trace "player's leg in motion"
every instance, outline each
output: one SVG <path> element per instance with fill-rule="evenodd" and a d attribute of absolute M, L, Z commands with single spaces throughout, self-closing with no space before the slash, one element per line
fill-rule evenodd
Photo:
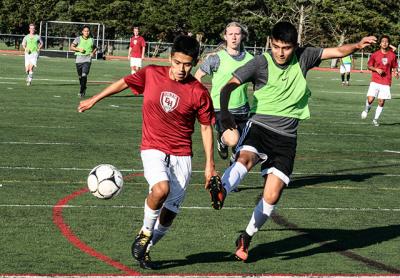
<path fill-rule="evenodd" d="M 349 72 L 351 71 L 347 72 L 346 81 L 346 85 L 349 86 L 350 85 L 349 80 L 350 82 L 350 78 L 351 72 Z"/>
<path fill-rule="evenodd" d="M 147 197 L 145 201 L 144 208 L 144 214 L 143 225 L 140 231 L 136 237 L 134 242 L 132 246 L 132 254 L 135 259 L 139 260 L 143 259 L 144 255 L 151 240 L 153 235 L 153 231 L 157 220 L 161 210 L 161 208 L 168 195 L 169 189 L 169 185 L 168 181 L 162 181 L 152 186 L 151 190 Z"/>
<path fill-rule="evenodd" d="M 82 66 L 80 78 L 80 97 L 84 97 L 86 93 L 87 83 L 87 78 L 89 74 L 90 70 L 91 63 L 87 62 L 83 63 L 82 62 Z"/>
<path fill-rule="evenodd" d="M 376 109 L 375 114 L 373 121 L 373 123 L 375 126 L 379 126 L 378 120 L 380 116 L 383 111 L 383 106 L 384 108 L 385 100 L 383 99 L 379 99 L 378 97 L 378 105 Z"/>
<path fill-rule="evenodd" d="M 157 269 L 161 266 L 151 261 L 150 252 L 151 247 L 155 245 L 158 241 L 162 239 L 168 231 L 171 226 L 173 221 L 178 213 L 174 212 L 164 207 L 163 207 L 159 216 L 154 226 L 152 235 L 143 257 L 139 262 L 141 268 L 148 269 Z"/>
<path fill-rule="evenodd" d="M 375 97 L 369 96 L 367 96 L 367 97 L 364 110 L 362 111 L 361 116 L 362 119 L 366 119 L 367 116 L 372 106 L 373 100 L 374 102 Z"/>
<path fill-rule="evenodd" d="M 263 196 L 256 206 L 253 212 L 250 220 L 247 226 L 245 231 L 241 233 L 236 241 L 236 250 L 235 255 L 237 259 L 241 260 L 246 261 L 248 257 L 248 251 L 251 240 L 254 235 L 264 224 L 271 215 L 274 210 L 277 203 L 278 202 L 285 184 L 280 178 L 273 174 L 269 174 L 265 176 Z"/>

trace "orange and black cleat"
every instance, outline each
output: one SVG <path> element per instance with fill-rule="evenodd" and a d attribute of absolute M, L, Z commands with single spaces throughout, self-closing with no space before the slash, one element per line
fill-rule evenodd
<path fill-rule="evenodd" d="M 210 178 L 208 189 L 210 193 L 211 201 L 211 205 L 214 209 L 218 210 L 222 209 L 226 195 L 226 191 L 224 187 L 222 185 L 221 180 L 219 176 L 214 176 Z"/>

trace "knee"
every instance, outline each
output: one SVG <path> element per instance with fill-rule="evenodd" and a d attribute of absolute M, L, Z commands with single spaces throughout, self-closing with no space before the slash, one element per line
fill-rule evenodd
<path fill-rule="evenodd" d="M 274 192 L 266 192 L 263 197 L 265 201 L 266 202 L 271 205 L 275 205 L 277 204 L 279 200 L 281 195 L 280 192 L 276 192 L 272 191 Z"/>
<path fill-rule="evenodd" d="M 159 186 L 155 185 L 151 190 L 149 197 L 150 198 L 158 203 L 163 203 L 166 199 L 169 193 L 169 188 L 164 186 Z"/>

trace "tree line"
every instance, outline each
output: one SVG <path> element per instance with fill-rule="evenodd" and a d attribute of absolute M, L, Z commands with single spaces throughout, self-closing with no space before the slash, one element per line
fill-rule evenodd
<path fill-rule="evenodd" d="M 264 46 L 270 33 L 271 28 L 276 22 L 284 20 L 292 22 L 299 29 L 299 43 L 305 45 L 326 46 L 358 41 L 362 37 L 368 35 L 379 36 L 383 34 L 389 35 L 392 39 L 393 44 L 398 44 L 400 37 L 400 1 L 396 0 L 246 0 L 148 0 L 136 1 L 114 0 L 42 0 L 38 1 L 26 0 L 1 0 L 0 5 L 0 33 L 23 34 L 27 33 L 29 23 L 33 22 L 38 25 L 40 21 L 48 21 L 52 20 L 82 22 L 100 22 L 106 25 L 106 39 L 125 39 L 132 36 L 132 26 L 140 26 L 142 35 L 149 41 L 160 41 L 171 42 L 176 34 L 190 32 L 199 36 L 206 44 L 218 44 L 221 40 L 221 33 L 227 23 L 231 21 L 238 21 L 247 26 L 249 30 L 249 38 L 247 45 Z"/>

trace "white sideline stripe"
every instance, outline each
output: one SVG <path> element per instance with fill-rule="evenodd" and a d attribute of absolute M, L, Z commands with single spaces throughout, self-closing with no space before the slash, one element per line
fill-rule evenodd
<path fill-rule="evenodd" d="M 382 152 L 395 153 L 400 154 L 400 151 L 386 150 L 385 150 Z"/>
<path fill-rule="evenodd" d="M 49 168 L 37 167 L 23 166 L 0 166 L 0 169 L 22 170 L 54 170 L 75 171 L 89 171 L 93 169 L 91 168 L 81 168 L 71 167 Z M 302 176 L 311 175 L 329 175 L 334 176 L 338 174 L 338 173 L 327 172 L 323 173 L 324 172 L 315 173 L 309 172 L 311 173 L 301 172 L 295 172 L 291 174 L 294 176 L 298 175 Z M 143 172 L 143 169 L 118 169 L 122 172 Z M 400 174 L 383 174 L 379 176 L 399 177 L 400 175 Z M 200 170 L 193 170 L 192 173 L 204 173 L 204 171 Z M 255 174 L 260 175 L 260 173 L 258 172 L 250 172 L 247 174 Z M 345 173 L 347 172 L 342 172 Z"/>
<path fill-rule="evenodd" d="M 143 206 L 117 205 L 110 205 L 112 206 L 104 205 L 67 205 L 57 206 L 49 204 L 0 204 L 0 207 L 15 207 L 24 208 L 39 207 L 48 208 L 52 207 L 63 208 L 102 208 L 127 209 L 143 209 Z M 345 208 L 335 207 L 331 208 L 327 207 L 307 208 L 303 207 L 279 207 L 279 210 L 290 210 L 321 211 L 353 211 L 368 212 L 375 211 L 396 212 L 400 212 L 400 208 Z M 208 206 L 207 207 L 197 206 L 182 206 L 181 209 L 198 210 L 211 210 L 212 208 Z M 223 210 L 240 210 L 253 209 L 253 206 L 248 206 L 232 207 L 226 206 Z"/>
<path fill-rule="evenodd" d="M 91 275 L 71 275 L 67 276 L 59 275 L 44 276 L 24 275 L 0 275 L 0 277 L 9 278 L 66 278 L 105 278 L 109 277 L 114 278 L 203 278 L 207 277 L 218 278 L 246 278 L 255 277 L 260 278 L 264 277 L 273 278 L 400 278 L 400 275 L 350 275 L 300 275 L 280 275 L 272 274 L 268 275 L 266 274 L 258 275 L 254 274 L 232 275 L 212 275 L 206 274 L 202 275 L 200 274 L 194 275 L 157 275 L 135 276 L 109 276 L 105 275 L 101 276 Z"/>
<path fill-rule="evenodd" d="M 22 145 L 79 145 L 79 143 L 75 143 L 61 142 L 0 142 L 0 144 L 5 144 Z"/>
<path fill-rule="evenodd" d="M 0 84 L 18 84 L 15 82 L 11 82 L 3 81 L 5 82 L 0 82 Z"/>
<path fill-rule="evenodd" d="M 35 81 L 44 81 L 61 82 L 67 82 L 78 83 L 78 80 L 73 80 L 55 79 L 38 78 L 34 78 Z M 7 80 L 24 80 L 25 82 L 25 78 L 11 77 L 0 77 L 0 79 Z M 107 82 L 111 83 L 114 81 L 100 80 L 91 80 L 90 83 L 103 82 Z M 17 83 L 12 83 L 15 84 Z"/>

